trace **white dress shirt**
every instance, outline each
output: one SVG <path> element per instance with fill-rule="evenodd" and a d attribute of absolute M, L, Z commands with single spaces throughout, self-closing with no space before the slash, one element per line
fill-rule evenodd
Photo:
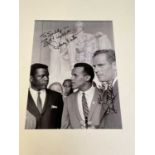
<path fill-rule="evenodd" d="M 89 111 L 90 111 L 91 103 L 94 95 L 95 89 L 96 88 L 92 86 L 92 87 L 88 89 L 88 90 L 84 92 L 85 94 L 85 96 L 86 98 Z M 78 106 L 80 114 L 82 119 L 85 120 L 84 117 L 83 110 L 82 101 L 82 97 L 83 91 L 79 91 L 78 94 L 77 98 L 78 96 Z"/>
<path fill-rule="evenodd" d="M 36 104 L 36 107 L 37 105 L 38 91 L 34 90 L 35 89 L 30 88 L 30 92 L 35 104 Z M 40 96 L 42 103 L 42 110 L 43 108 L 45 103 L 46 95 L 46 91 L 45 90 L 41 90 L 40 92 Z"/>

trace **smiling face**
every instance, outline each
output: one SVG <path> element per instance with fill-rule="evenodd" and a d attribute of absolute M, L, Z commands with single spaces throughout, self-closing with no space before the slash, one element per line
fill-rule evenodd
<path fill-rule="evenodd" d="M 49 81 L 49 74 L 47 69 L 42 68 L 38 68 L 37 70 L 36 68 L 34 75 L 31 75 L 30 79 L 31 85 L 32 88 L 39 91 L 39 90 L 46 89 Z"/>
<path fill-rule="evenodd" d="M 72 85 L 73 89 L 77 89 L 77 88 L 81 90 L 82 90 L 82 89 L 89 80 L 90 78 L 91 77 L 85 74 L 87 73 L 84 73 L 84 68 L 82 67 L 75 67 L 72 71 Z"/>
<path fill-rule="evenodd" d="M 116 75 L 116 66 L 115 62 L 111 62 L 107 59 L 107 55 L 103 53 L 98 55 L 97 55 L 93 58 L 93 62 L 94 70 L 100 82 L 111 81 L 113 81 Z"/>

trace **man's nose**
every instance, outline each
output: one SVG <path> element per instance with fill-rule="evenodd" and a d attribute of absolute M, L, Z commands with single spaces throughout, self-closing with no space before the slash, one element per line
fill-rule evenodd
<path fill-rule="evenodd" d="M 72 82 L 74 78 L 72 75 L 71 78 Z"/>
<path fill-rule="evenodd" d="M 94 68 L 94 72 L 97 73 L 98 71 L 98 67 L 96 65 Z"/>

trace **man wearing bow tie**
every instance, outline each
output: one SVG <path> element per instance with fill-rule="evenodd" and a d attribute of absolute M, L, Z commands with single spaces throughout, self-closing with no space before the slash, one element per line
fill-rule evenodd
<path fill-rule="evenodd" d="M 101 99 L 102 100 L 101 104 L 102 104 L 100 129 L 101 128 L 114 129 L 114 128 L 119 129 L 123 128 L 122 127 L 121 113 L 120 106 L 119 98 L 118 85 L 117 77 L 116 66 L 115 51 L 113 50 L 100 50 L 95 52 L 93 58 L 93 62 L 94 70 L 100 82 L 102 83 L 103 87 Z"/>
<path fill-rule="evenodd" d="M 28 92 L 27 107 L 26 117 L 26 121 L 25 128 L 28 129 L 47 129 L 60 128 L 61 124 L 61 119 L 63 107 L 63 102 L 61 94 L 58 93 L 54 91 L 47 89 L 47 86 L 49 81 L 49 77 L 48 66 L 39 63 L 31 64 L 30 79 L 31 86 Z"/>
<path fill-rule="evenodd" d="M 69 95 L 66 99 L 64 105 L 63 113 L 62 118 L 61 128 L 82 129 L 94 128 L 98 128 L 100 121 L 100 116 L 101 104 L 98 103 L 99 90 L 95 87 L 93 85 L 94 72 L 92 66 L 86 63 L 79 63 L 75 64 L 73 69 L 72 72 L 72 85 L 73 89 L 77 89 L 79 90 Z"/>

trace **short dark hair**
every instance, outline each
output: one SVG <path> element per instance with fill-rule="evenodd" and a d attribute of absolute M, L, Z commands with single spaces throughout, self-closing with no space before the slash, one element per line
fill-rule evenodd
<path fill-rule="evenodd" d="M 39 63 L 35 63 L 31 65 L 30 74 L 32 76 L 34 76 L 36 71 L 36 69 L 43 68 L 43 69 L 47 69 L 48 72 L 48 66 L 44 64 Z"/>
<path fill-rule="evenodd" d="M 116 61 L 115 52 L 114 50 L 110 49 L 107 49 L 103 50 L 99 50 L 94 53 L 93 57 L 94 57 L 100 54 L 106 54 L 107 58 L 107 60 L 111 63 Z"/>
<path fill-rule="evenodd" d="M 84 72 L 89 75 L 90 75 L 91 79 L 90 77 L 90 82 L 92 82 L 94 78 L 94 71 L 92 66 L 86 63 L 77 63 L 74 65 L 74 69 L 76 67 L 83 67 L 84 68 Z"/>

